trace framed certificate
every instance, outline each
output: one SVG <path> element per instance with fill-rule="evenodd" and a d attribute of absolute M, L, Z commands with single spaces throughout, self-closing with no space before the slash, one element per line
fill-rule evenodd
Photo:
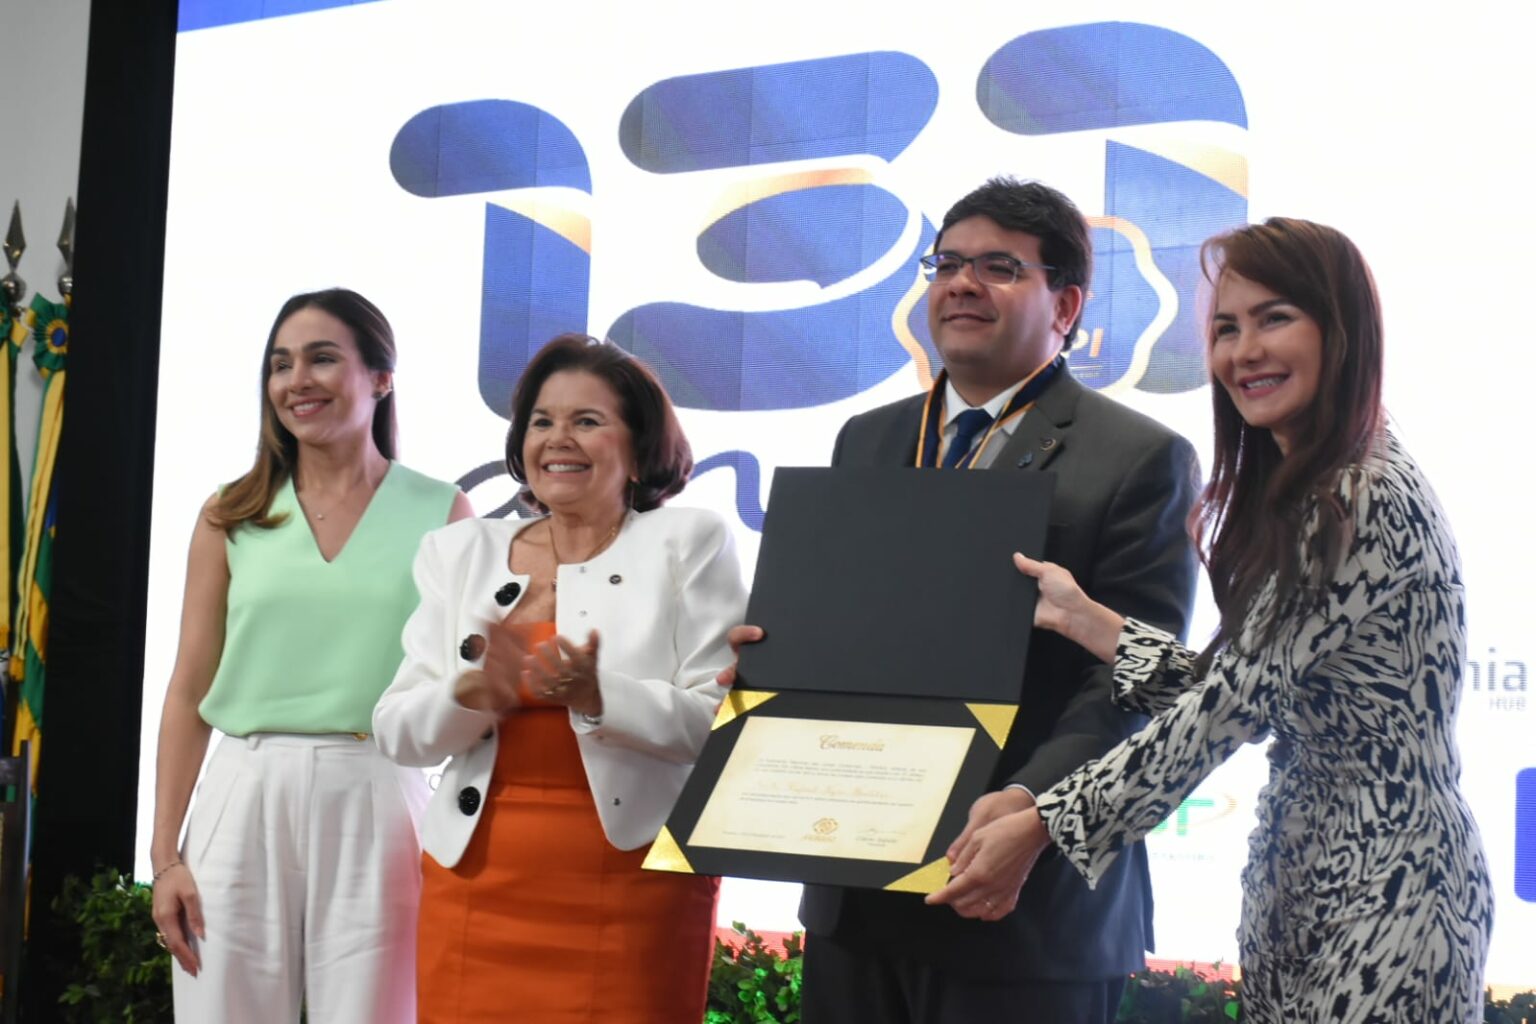
<path fill-rule="evenodd" d="M 1017 711 L 1032 625 L 1036 584 L 1012 567 L 1013 550 L 1039 557 L 1044 547 L 1053 481 L 1051 475 L 894 469 L 789 469 L 776 472 L 747 620 L 765 628 L 765 639 L 742 650 L 736 688 L 728 697 L 678 803 L 644 863 L 647 868 L 924 892 L 940 889 L 949 877 L 944 851 L 963 828 L 972 802 L 988 789 Z"/>

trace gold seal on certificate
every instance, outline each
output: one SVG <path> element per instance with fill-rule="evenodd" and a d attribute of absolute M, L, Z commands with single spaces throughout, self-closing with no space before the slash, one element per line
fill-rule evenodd
<path fill-rule="evenodd" d="M 923 859 L 975 735 L 975 728 L 756 716 L 747 720 L 687 841 L 690 847 L 708 847 L 917 864 Z"/>

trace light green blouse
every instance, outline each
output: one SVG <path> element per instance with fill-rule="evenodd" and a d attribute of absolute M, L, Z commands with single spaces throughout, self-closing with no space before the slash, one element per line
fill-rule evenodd
<path fill-rule="evenodd" d="M 401 631 L 419 598 L 410 573 L 422 535 L 445 524 L 458 489 L 393 462 L 345 546 L 330 563 L 323 559 L 289 480 L 273 498 L 272 513 L 289 513 L 285 522 L 273 529 L 238 527 L 225 542 L 230 574 L 224 644 L 217 674 L 199 709 L 204 720 L 226 734 L 241 736 L 256 732 L 369 733 L 373 708 L 402 661 Z"/>

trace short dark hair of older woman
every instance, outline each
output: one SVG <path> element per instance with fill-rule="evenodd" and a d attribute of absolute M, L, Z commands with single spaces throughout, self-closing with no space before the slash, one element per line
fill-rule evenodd
<path fill-rule="evenodd" d="M 622 416 L 631 433 L 637 479 L 630 488 L 629 505 L 640 512 L 654 510 L 685 487 L 693 468 L 693 456 L 670 399 L 654 372 L 645 364 L 611 343 L 584 334 L 562 334 L 545 345 L 527 365 L 513 393 L 511 426 L 506 440 L 506 462 L 510 475 L 524 487 L 524 502 L 542 512 L 548 511 L 528 489 L 522 449 L 534 406 L 546 380 L 555 373 L 569 371 L 584 372 L 605 381 L 618 397 Z"/>

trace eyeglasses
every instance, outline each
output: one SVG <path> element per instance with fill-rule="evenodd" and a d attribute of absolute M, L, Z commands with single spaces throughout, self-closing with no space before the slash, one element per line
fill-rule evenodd
<path fill-rule="evenodd" d="M 920 258 L 925 278 L 930 282 L 944 284 L 956 278 L 966 264 L 970 264 L 977 281 L 986 285 L 1012 285 L 1027 267 L 1044 270 L 1054 270 L 1055 266 L 1021 261 L 1005 253 L 987 253 L 972 257 L 962 257 L 952 252 L 940 252 Z"/>

